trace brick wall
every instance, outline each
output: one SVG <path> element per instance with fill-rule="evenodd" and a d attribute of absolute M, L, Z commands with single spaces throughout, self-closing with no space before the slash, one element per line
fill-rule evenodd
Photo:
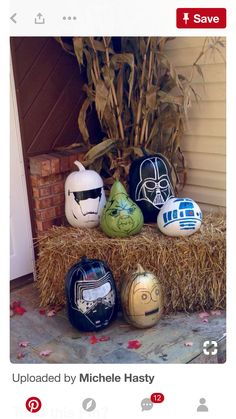
<path fill-rule="evenodd" d="M 47 154 L 43 154 L 29 158 L 30 168 L 30 176 L 33 200 L 33 209 L 36 232 L 39 235 L 46 231 L 54 225 L 62 225 L 66 224 L 65 211 L 65 199 L 64 186 L 66 177 L 72 172 L 76 170 L 74 163 L 75 160 L 82 161 L 86 151 L 80 148 L 72 151 L 54 152 Z"/>

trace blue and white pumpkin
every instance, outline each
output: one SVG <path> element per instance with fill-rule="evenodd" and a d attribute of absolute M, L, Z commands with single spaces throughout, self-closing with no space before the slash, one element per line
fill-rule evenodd
<path fill-rule="evenodd" d="M 201 210 L 195 201 L 189 198 L 179 198 L 175 197 L 169 199 L 163 206 L 160 211 L 157 218 L 157 223 L 158 227 L 163 234 L 174 237 L 179 236 L 189 236 L 199 230 L 202 222 L 202 214 Z"/>

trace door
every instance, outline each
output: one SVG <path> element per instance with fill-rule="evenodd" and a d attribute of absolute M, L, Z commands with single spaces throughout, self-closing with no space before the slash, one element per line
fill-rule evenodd
<path fill-rule="evenodd" d="M 14 82 L 13 73 L 11 68 L 10 116 L 10 201 L 10 278 L 11 280 L 34 272 L 34 258 L 32 234 L 25 177 L 22 151 L 19 124 Z"/>

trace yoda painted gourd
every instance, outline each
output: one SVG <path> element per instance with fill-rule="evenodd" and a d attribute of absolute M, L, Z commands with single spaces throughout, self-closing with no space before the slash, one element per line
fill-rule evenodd
<path fill-rule="evenodd" d="M 121 288 L 121 302 L 124 316 L 127 322 L 138 328 L 148 328 L 153 326 L 157 323 L 161 316 L 163 311 L 163 300 L 161 288 L 157 277 L 152 273 L 143 269 L 141 265 L 138 264 L 137 270 L 129 275 L 123 282 Z"/>
<path fill-rule="evenodd" d="M 74 227 L 82 227 L 91 228 L 99 225 L 100 217 L 101 213 L 106 201 L 103 184 L 103 181 L 100 175 L 94 170 L 86 170 L 84 166 L 78 161 L 73 162 L 80 170 L 72 172 L 67 178 L 65 184 L 65 210 L 67 221 Z"/>
<path fill-rule="evenodd" d="M 137 205 L 130 199 L 123 185 L 119 181 L 115 181 L 111 189 L 109 198 L 102 212 L 101 218 L 100 225 L 105 234 L 106 234 L 110 237 L 125 237 L 139 233 L 141 231 L 143 224 L 143 216 L 141 211 Z"/>

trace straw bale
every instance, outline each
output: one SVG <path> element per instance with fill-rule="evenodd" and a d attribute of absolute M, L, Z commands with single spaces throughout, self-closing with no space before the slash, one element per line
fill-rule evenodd
<path fill-rule="evenodd" d="M 137 263 L 141 264 L 144 269 L 152 271 L 156 274 L 163 288 L 165 311 L 167 313 L 179 311 L 191 312 L 196 310 L 219 309 L 225 308 L 226 298 L 226 224 L 224 215 L 208 213 L 204 215 L 204 220 L 200 230 L 191 236 L 184 238 L 173 238 L 162 235 L 157 229 L 155 225 L 145 225 L 140 234 L 126 238 L 109 238 L 99 229 L 77 229 L 69 227 L 53 227 L 38 241 L 39 253 L 37 265 L 37 286 L 39 290 L 41 305 L 45 306 L 65 303 L 65 275 L 71 266 L 85 255 L 89 258 L 98 258 L 107 262 L 113 273 L 118 289 L 126 274 L 136 268 Z"/>

